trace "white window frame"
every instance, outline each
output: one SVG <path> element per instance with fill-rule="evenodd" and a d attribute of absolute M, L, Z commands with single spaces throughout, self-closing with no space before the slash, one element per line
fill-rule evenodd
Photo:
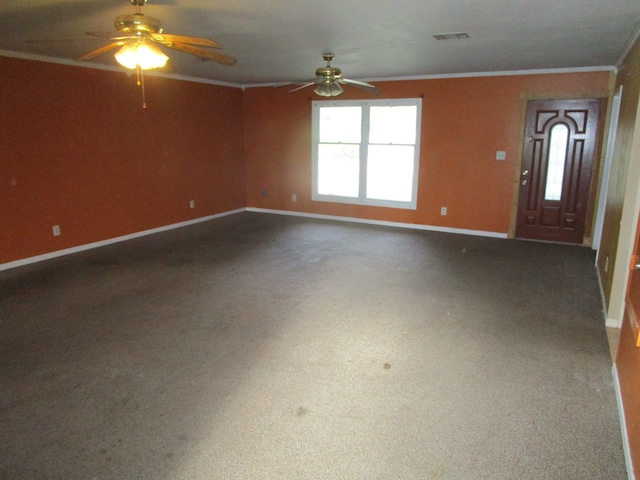
<path fill-rule="evenodd" d="M 422 98 L 404 98 L 400 99 L 370 100 L 350 100 L 312 101 L 312 200 L 328 202 L 389 207 L 415 210 L 417 206 L 418 184 L 420 149 Z M 411 200 L 407 202 L 366 198 L 367 157 L 369 134 L 369 112 L 371 106 L 416 106 L 416 131 L 414 149 L 414 156 Z M 333 107 L 362 106 L 362 128 L 360 148 L 359 197 L 348 197 L 322 194 L 318 194 L 318 166 L 319 134 L 319 117 L 320 107 Z"/>

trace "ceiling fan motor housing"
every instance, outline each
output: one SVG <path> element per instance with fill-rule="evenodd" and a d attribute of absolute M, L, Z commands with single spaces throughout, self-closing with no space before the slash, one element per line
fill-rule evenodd
<path fill-rule="evenodd" d="M 341 70 L 339 68 L 331 67 L 323 67 L 316 69 L 316 76 L 325 80 L 332 80 L 340 78 L 342 74 Z"/>
<path fill-rule="evenodd" d="M 129 15 L 121 15 L 116 18 L 115 22 L 115 26 L 118 31 L 125 33 L 135 33 L 139 34 L 158 33 L 162 33 L 163 31 L 162 25 L 159 20 L 152 17 L 146 16 L 140 13 L 136 13 Z"/>

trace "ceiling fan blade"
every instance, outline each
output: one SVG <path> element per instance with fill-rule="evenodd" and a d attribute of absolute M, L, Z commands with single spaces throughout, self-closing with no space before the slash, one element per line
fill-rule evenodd
<path fill-rule="evenodd" d="M 107 52 L 115 49 L 125 44 L 127 40 L 121 40 L 114 42 L 101 47 L 86 54 L 77 59 L 80 61 L 86 61 L 91 60 Z"/>
<path fill-rule="evenodd" d="M 167 34 L 163 33 L 150 33 L 151 38 L 155 41 L 164 45 L 169 46 L 174 43 L 188 44 L 213 48 L 222 48 L 220 44 L 208 38 L 203 37 L 199 37 Z"/>
<path fill-rule="evenodd" d="M 295 92 L 313 85 L 316 85 L 317 83 L 314 79 L 312 82 L 311 80 L 289 91 L 290 93 Z"/>
<path fill-rule="evenodd" d="M 360 88 L 364 90 L 370 91 L 373 93 L 378 94 L 380 93 L 379 89 L 375 86 L 371 84 L 365 82 L 354 80 L 342 78 L 337 81 L 340 83 L 351 85 L 355 87 Z"/>
<path fill-rule="evenodd" d="M 124 40 L 134 38 L 138 36 L 135 33 L 127 34 L 121 34 L 117 32 L 85 32 L 86 35 L 93 37 L 110 40 Z"/>
<path fill-rule="evenodd" d="M 237 63 L 237 60 L 233 57 L 187 44 L 177 43 L 170 43 L 167 47 L 194 55 L 204 60 L 210 60 L 222 64 L 231 66 Z"/>

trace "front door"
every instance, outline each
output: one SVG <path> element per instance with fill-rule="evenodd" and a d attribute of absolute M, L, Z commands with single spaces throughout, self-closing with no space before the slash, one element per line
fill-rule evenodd
<path fill-rule="evenodd" d="M 528 103 L 525 125 L 523 155 L 520 177 L 519 197 L 515 237 L 559 242 L 582 243 L 585 231 L 585 223 L 588 206 L 596 143 L 600 102 L 594 98 L 574 100 L 535 100 Z"/>

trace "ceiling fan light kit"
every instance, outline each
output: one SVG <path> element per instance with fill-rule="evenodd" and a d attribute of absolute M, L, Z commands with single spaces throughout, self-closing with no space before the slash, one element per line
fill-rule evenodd
<path fill-rule="evenodd" d="M 325 97 L 333 97 L 338 96 L 343 93 L 343 89 L 338 82 L 331 81 L 326 82 L 322 82 L 313 90 L 317 95 Z"/>
<path fill-rule="evenodd" d="M 159 47 L 147 41 L 142 37 L 128 40 L 118 52 L 114 56 L 118 63 L 124 67 L 130 69 L 135 69 L 138 67 L 144 70 L 160 68 L 166 65 L 169 57 L 162 52 Z"/>

